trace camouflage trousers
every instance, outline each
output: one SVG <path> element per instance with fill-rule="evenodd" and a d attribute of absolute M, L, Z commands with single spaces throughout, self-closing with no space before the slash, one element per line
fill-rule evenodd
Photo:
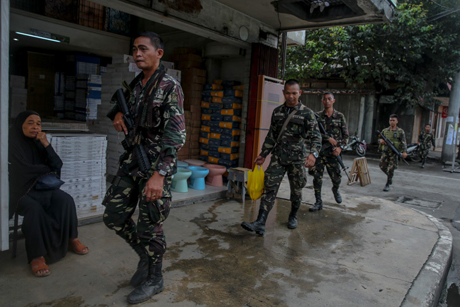
<path fill-rule="evenodd" d="M 291 191 L 290 195 L 291 205 L 296 208 L 300 207 L 302 199 L 302 190 L 307 183 L 306 172 L 303 162 L 299 164 L 280 165 L 278 158 L 274 155 L 272 155 L 270 164 L 265 172 L 264 187 L 264 191 L 261 197 L 261 208 L 269 212 L 273 207 L 280 184 L 286 172 L 287 172 Z"/>
<path fill-rule="evenodd" d="M 341 173 L 340 169 L 339 164 L 336 157 L 330 154 L 320 153 L 319 157 L 316 160 L 315 165 L 309 169 L 309 174 L 314 177 L 313 182 L 315 193 L 321 193 L 322 185 L 322 180 L 324 172 L 324 168 L 325 166 L 334 187 L 339 188 L 341 181 Z"/>
<path fill-rule="evenodd" d="M 430 148 L 421 148 L 419 151 L 421 159 L 424 160 L 427 158 L 429 151 Z"/>
<path fill-rule="evenodd" d="M 379 165 L 380 169 L 388 176 L 388 179 L 392 179 L 394 175 L 394 170 L 396 170 L 398 166 L 398 159 L 399 157 L 392 151 L 383 151 L 381 155 L 381 157 Z"/>
<path fill-rule="evenodd" d="M 104 199 L 103 204 L 106 208 L 103 217 L 103 221 L 108 228 L 112 229 L 129 244 L 133 246 L 140 243 L 144 246 L 150 258 L 151 263 L 155 263 L 161 261 L 166 249 L 166 243 L 162 225 L 168 216 L 170 211 L 171 197 L 165 197 L 153 202 L 147 202 L 144 193 L 146 179 L 128 176 L 123 176 L 118 184 L 112 184 L 108 190 Z M 132 218 L 138 203 L 139 209 L 139 213 L 137 225 Z M 164 184 L 166 188 L 171 185 L 171 176 L 165 178 Z"/>

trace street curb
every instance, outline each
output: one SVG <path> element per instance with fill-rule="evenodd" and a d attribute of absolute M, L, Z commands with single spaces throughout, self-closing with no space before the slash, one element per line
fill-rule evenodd
<path fill-rule="evenodd" d="M 419 210 L 413 209 L 413 210 L 426 216 L 438 229 L 438 240 L 433 249 L 431 254 L 414 280 L 401 305 L 401 307 L 413 307 L 417 306 L 424 307 L 434 307 L 438 306 L 438 302 L 452 261 L 452 235 L 448 228 L 443 225 L 439 220 L 434 217 Z"/>

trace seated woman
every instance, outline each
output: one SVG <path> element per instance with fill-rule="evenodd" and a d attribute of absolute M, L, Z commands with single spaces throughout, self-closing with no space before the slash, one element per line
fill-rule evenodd
<path fill-rule="evenodd" d="M 77 238 L 77 218 L 74 200 L 70 195 L 58 188 L 51 189 L 47 187 L 39 190 L 36 185 L 46 174 L 55 174 L 59 176 L 63 163 L 48 141 L 45 133 L 41 131 L 41 120 L 38 113 L 31 111 L 24 111 L 17 116 L 10 131 L 9 142 L 9 154 L 10 202 L 10 219 L 16 212 L 24 217 L 22 225 L 28 259 L 34 275 L 38 277 L 48 276 L 50 272 L 44 257 L 50 262 L 55 262 L 64 257 L 69 250 L 81 255 L 88 253 L 89 249 L 81 244 Z"/>

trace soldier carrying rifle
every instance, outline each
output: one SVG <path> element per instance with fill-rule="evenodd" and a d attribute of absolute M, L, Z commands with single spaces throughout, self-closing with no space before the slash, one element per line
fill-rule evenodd
<path fill-rule="evenodd" d="M 387 182 L 383 190 L 384 191 L 389 191 L 390 186 L 392 183 L 392 179 L 394 175 L 394 170 L 397 169 L 398 165 L 399 158 L 405 159 L 407 156 L 407 147 L 405 133 L 403 129 L 397 127 L 398 122 L 398 118 L 396 114 L 391 114 L 389 119 L 390 127 L 383 129 L 382 132 L 378 132 L 379 134 L 379 149 L 381 152 L 381 158 L 379 166 L 382 171 L 387 175 Z"/>
<path fill-rule="evenodd" d="M 347 145 L 349 133 L 344 115 L 333 108 L 335 101 L 334 95 L 329 92 L 325 92 L 322 98 L 322 102 L 324 107 L 323 111 L 318 112 L 318 123 L 322 124 L 325 130 L 321 132 L 322 134 L 322 147 L 318 158 L 314 166 L 309 169 L 309 174 L 314 177 L 313 184 L 315 193 L 316 203 L 308 210 L 314 212 L 322 209 L 322 200 L 321 196 L 322 180 L 325 166 L 333 184 L 332 192 L 337 203 L 342 203 L 342 198 L 339 191 L 341 180 L 341 172 L 338 160 L 342 150 Z"/>
<path fill-rule="evenodd" d="M 140 258 L 137 269 L 130 282 L 135 289 L 128 295 L 128 303 L 133 304 L 144 302 L 164 289 L 162 273 L 162 261 L 166 248 L 165 238 L 162 226 L 169 214 L 171 202 L 171 188 L 172 176 L 177 170 L 177 152 L 185 142 L 185 126 L 183 110 L 183 92 L 180 84 L 166 73 L 166 69 L 160 62 L 164 52 L 163 40 L 154 32 L 144 32 L 135 37 L 132 47 L 133 57 L 137 65 L 142 71 L 129 85 L 125 84 L 126 90 L 123 97 L 120 91 L 112 99 L 118 103 L 108 115 L 117 131 L 122 132 L 127 136 L 123 144 L 126 151 L 120 158 L 120 168 L 103 202 L 106 207 L 103 217 L 104 223 L 131 246 Z M 136 224 L 132 218 L 137 205 L 139 209 L 139 216 Z"/>

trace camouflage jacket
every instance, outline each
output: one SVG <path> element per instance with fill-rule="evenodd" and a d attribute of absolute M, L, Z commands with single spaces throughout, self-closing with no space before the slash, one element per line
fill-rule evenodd
<path fill-rule="evenodd" d="M 318 112 L 319 120 L 323 125 L 327 133 L 333 138 L 337 141 L 337 146 L 345 147 L 347 144 L 349 135 L 347 126 L 345 118 L 343 114 L 335 110 L 333 112 L 331 116 L 327 116 L 325 110 Z M 325 134 L 321 134 L 323 147 L 328 147 L 330 143 L 329 144 L 328 138 Z"/>
<path fill-rule="evenodd" d="M 433 134 L 434 133 L 430 133 L 422 132 L 419 136 L 418 140 L 420 144 L 421 149 L 430 149 L 431 147 L 432 144 L 434 148 L 435 147 L 435 138 Z"/>
<path fill-rule="evenodd" d="M 404 130 L 398 127 L 397 128 L 396 130 L 393 130 L 389 127 L 382 130 L 381 133 L 385 135 L 385 137 L 389 139 L 395 146 L 397 150 L 399 150 L 402 154 L 402 152 L 406 152 L 407 148 L 407 146 L 405 134 Z M 379 140 L 379 150 L 382 151 L 393 151 L 388 146 L 380 144 L 380 137 Z"/>
<path fill-rule="evenodd" d="M 312 110 L 306 107 L 300 109 L 301 103 L 296 106 L 291 109 L 284 104 L 276 108 L 273 112 L 271 119 L 271 123 L 269 131 L 265 139 L 260 156 L 265 157 L 271 153 L 277 156 L 281 164 L 303 163 L 309 153 L 319 153 L 321 146 L 321 136 L 316 119 Z M 300 110 L 291 119 L 277 144 L 276 142 L 284 123 L 289 115 L 289 111 Z"/>
<path fill-rule="evenodd" d="M 138 128 L 143 137 L 142 143 L 152 165 L 148 174 L 152 175 L 154 171 L 158 171 L 163 170 L 169 176 L 173 175 L 177 170 L 176 164 L 177 156 L 177 151 L 184 145 L 186 137 L 185 124 L 183 105 L 184 95 L 180 84 L 172 77 L 166 74 L 161 81 L 155 95 L 152 95 L 150 103 L 153 104 L 153 128 Z M 145 95 L 145 91 L 154 80 L 155 73 L 143 87 L 142 83 L 143 73 L 141 73 L 130 83 L 133 85 L 133 91 L 130 96 L 128 104 L 131 108 L 132 114 L 136 114 L 140 103 Z M 139 172 L 133 152 L 131 151 L 123 155 L 120 160 L 120 171 L 124 174 L 139 177 L 143 177 L 143 173 Z M 112 121 L 116 114 L 120 111 L 117 105 L 107 115 Z"/>

